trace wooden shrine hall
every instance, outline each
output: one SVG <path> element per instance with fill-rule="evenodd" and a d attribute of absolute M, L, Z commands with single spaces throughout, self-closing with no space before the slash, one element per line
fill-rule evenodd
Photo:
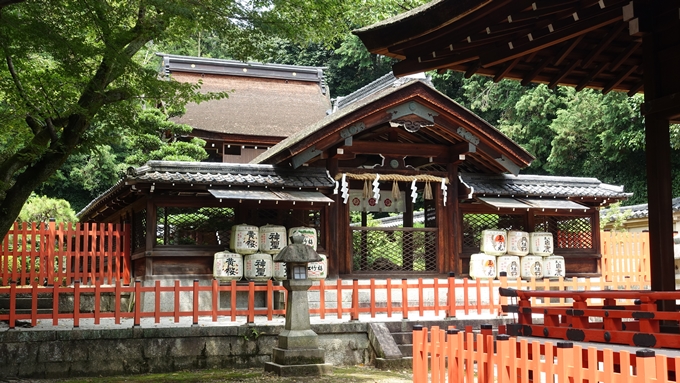
<path fill-rule="evenodd" d="M 645 101 L 641 109 L 645 117 L 652 290 L 675 290 L 672 239 L 669 124 L 680 119 L 680 0 L 657 1 L 649 0 L 598 0 L 582 1 L 476 0 L 463 1 L 443 0 L 431 2 L 411 11 L 355 32 L 369 51 L 401 59 L 394 67 L 396 76 L 436 69 L 461 71 L 470 76 L 476 73 L 493 77 L 497 81 L 504 78 L 520 80 L 524 85 L 533 82 L 572 86 L 581 89 L 587 87 L 610 91 L 624 91 L 631 95 L 644 91 Z M 666 301 L 669 310 L 675 306 L 674 302 Z"/>
<path fill-rule="evenodd" d="M 211 278 L 212 254 L 226 248 L 232 224 L 308 226 L 318 229 L 318 251 L 328 256 L 329 277 L 417 276 L 468 273 L 471 254 L 479 252 L 482 230 L 493 229 L 551 232 L 555 239 L 555 254 L 565 256 L 566 276 L 600 276 L 599 207 L 630 197 L 623 187 L 603 184 L 598 179 L 518 175 L 520 169 L 530 165 L 532 156 L 488 123 L 433 88 L 426 77 L 398 79 L 389 74 L 335 103 L 334 112 L 261 153 L 251 164 L 154 162 L 131 171 L 115 186 L 78 213 L 83 221 L 128 222 L 132 223 L 134 277 L 149 280 L 174 277 Z M 369 218 L 401 214 L 401 225 L 386 227 Z M 424 218 L 420 224 L 414 221 L 415 211 Z"/>

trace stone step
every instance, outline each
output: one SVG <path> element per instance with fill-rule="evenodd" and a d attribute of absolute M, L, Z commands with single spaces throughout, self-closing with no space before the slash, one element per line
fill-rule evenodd
<path fill-rule="evenodd" d="M 411 344 L 398 344 L 398 346 L 401 352 L 404 357 L 412 357 L 413 353 L 413 345 Z"/>
<path fill-rule="evenodd" d="M 396 343 L 400 345 L 401 344 L 408 344 L 412 343 L 413 339 L 413 333 L 411 332 L 393 332 L 391 333 Z"/>

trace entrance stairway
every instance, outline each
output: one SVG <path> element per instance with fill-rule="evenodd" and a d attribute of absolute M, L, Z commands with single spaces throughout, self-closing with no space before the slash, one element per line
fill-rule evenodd
<path fill-rule="evenodd" d="M 375 362 L 375 367 L 381 369 L 388 369 L 392 370 L 412 367 L 412 360 L 413 338 L 412 336 L 413 326 L 418 325 L 429 328 L 436 326 L 442 329 L 446 329 L 450 326 L 454 326 L 459 329 L 463 329 L 468 326 L 472 327 L 474 331 L 479 331 L 482 325 L 491 325 L 494 329 L 501 325 L 507 325 L 512 320 L 506 316 L 493 319 L 463 319 L 451 318 L 440 320 L 423 320 L 411 321 L 407 320 L 390 322 L 370 322 L 368 328 L 368 337 L 374 352 Z"/>

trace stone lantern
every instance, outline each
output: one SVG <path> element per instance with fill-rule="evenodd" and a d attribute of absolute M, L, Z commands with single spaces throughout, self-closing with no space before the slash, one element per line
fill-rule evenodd
<path fill-rule="evenodd" d="M 318 347 L 318 335 L 311 329 L 309 313 L 308 290 L 312 283 L 307 277 L 307 268 L 309 262 L 317 262 L 322 259 L 311 246 L 303 244 L 303 236 L 292 236 L 290 245 L 284 248 L 274 257 L 273 262 L 286 262 L 287 281 L 282 282 L 287 291 L 286 317 L 284 330 L 279 334 L 277 347 L 273 348 L 272 362 L 265 363 L 265 371 L 270 371 L 282 376 L 323 375 L 330 372 L 330 366 L 325 363 L 324 350 Z"/>

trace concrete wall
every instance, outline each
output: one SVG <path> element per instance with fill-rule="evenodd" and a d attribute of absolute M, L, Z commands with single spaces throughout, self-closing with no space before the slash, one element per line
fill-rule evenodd
<path fill-rule="evenodd" d="M 0 380 L 15 378 L 60 378 L 64 377 L 132 374 L 175 371 L 185 369 L 251 367 L 262 366 L 271 359 L 272 349 L 283 326 L 244 326 L 172 328 L 86 329 L 52 330 L 11 330 L 0 332 Z M 336 365 L 370 364 L 372 352 L 367 333 L 367 323 L 348 323 L 312 325 L 313 330 L 319 335 L 319 346 L 325 350 L 326 362 Z"/>

